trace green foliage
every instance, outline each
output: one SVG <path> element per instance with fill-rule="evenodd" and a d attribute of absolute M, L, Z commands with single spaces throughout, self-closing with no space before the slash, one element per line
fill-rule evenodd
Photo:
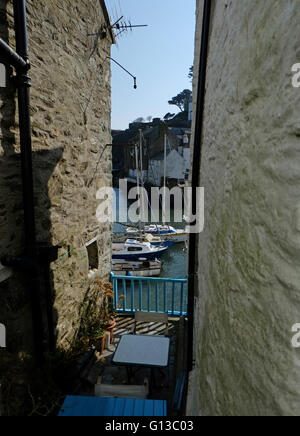
<path fill-rule="evenodd" d="M 167 121 L 171 119 L 175 116 L 175 113 L 171 114 L 172 113 L 168 113 L 164 116 L 164 120 Z"/>
<path fill-rule="evenodd" d="M 114 310 L 112 302 L 113 294 L 111 284 L 100 280 L 95 280 L 88 291 L 80 308 L 80 325 L 78 330 L 71 345 L 74 348 L 80 348 L 84 347 L 88 348 L 92 345 L 94 345 L 94 340 L 103 337 L 105 332 L 104 329 L 114 315 Z"/>
<path fill-rule="evenodd" d="M 191 91 L 187 89 L 184 90 L 176 96 L 174 97 L 170 100 L 167 102 L 171 105 L 174 105 L 178 107 L 180 110 L 182 112 L 186 110 L 188 110 L 188 106 L 192 95 L 192 91 Z"/>

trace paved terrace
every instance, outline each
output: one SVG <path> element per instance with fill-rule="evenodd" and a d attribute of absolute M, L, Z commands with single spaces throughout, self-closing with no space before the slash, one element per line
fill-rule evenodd
<path fill-rule="evenodd" d="M 181 372 L 186 370 L 187 340 L 187 323 L 184 317 L 179 318 L 169 318 L 170 356 L 169 363 L 169 367 L 163 371 L 155 370 L 155 387 L 152 388 L 149 397 L 151 399 L 162 399 L 167 400 L 169 415 L 175 414 L 171 407 L 176 381 Z M 134 322 L 134 316 L 119 315 L 117 319 L 117 324 L 114 335 L 114 340 L 110 350 L 106 350 L 88 370 L 83 379 L 89 382 L 89 385 L 82 385 L 77 389 L 77 394 L 82 395 L 94 395 L 94 385 L 100 375 L 102 378 L 102 383 L 107 384 L 128 384 L 126 367 L 112 364 L 112 360 L 115 349 L 122 335 L 131 333 Z M 165 330 L 165 325 L 158 323 L 139 323 L 136 334 L 163 335 Z M 142 385 L 146 376 L 150 380 L 150 369 L 146 368 L 140 368 L 134 375 L 131 384 Z M 185 407 L 183 401 L 182 411 Z"/>

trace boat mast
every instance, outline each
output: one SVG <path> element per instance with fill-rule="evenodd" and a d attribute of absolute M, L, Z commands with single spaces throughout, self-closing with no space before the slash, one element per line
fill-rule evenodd
<path fill-rule="evenodd" d="M 144 190 L 143 192 L 144 187 L 143 168 L 143 154 L 142 135 L 142 131 L 143 130 L 139 129 L 139 137 L 140 157 L 140 171 L 141 189 L 142 187 L 140 194 L 140 214 L 142 210 L 144 210 L 145 205 L 144 204 L 145 199 L 144 198 Z M 141 219 L 140 221 L 140 237 L 142 233 L 142 228 Z"/>
<path fill-rule="evenodd" d="M 167 135 L 165 132 L 164 139 L 164 181 L 163 200 L 163 224 L 165 224 L 165 216 L 166 198 L 166 174 L 167 166 L 166 168 L 167 158 Z"/>
<path fill-rule="evenodd" d="M 139 213 L 140 217 L 139 222 L 139 234 L 141 238 L 141 194 L 139 178 L 139 173 L 140 169 L 139 168 L 138 153 L 138 149 L 137 145 L 135 145 L 135 149 L 136 165 L 136 174 L 137 186 L 137 190 L 139 201 Z"/>
<path fill-rule="evenodd" d="M 141 177 L 140 175 L 141 183 L 141 193 L 140 204 L 143 211 L 144 211 L 145 206 L 144 189 L 144 184 L 143 165 L 143 145 L 142 141 L 143 141 L 142 129 L 139 129 L 139 133 L 140 135 L 139 139 L 140 153 L 140 167 Z M 140 234 L 142 231 L 142 225 L 140 220 Z"/>
<path fill-rule="evenodd" d="M 143 175 L 143 157 L 142 140 L 142 131 L 143 130 L 139 129 L 140 137 L 140 144 L 139 142 L 140 148 L 140 163 L 141 179 L 141 184 L 142 188 L 144 186 Z"/>

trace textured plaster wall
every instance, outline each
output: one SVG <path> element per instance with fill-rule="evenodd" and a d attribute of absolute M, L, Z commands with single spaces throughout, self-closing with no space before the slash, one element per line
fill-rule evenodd
<path fill-rule="evenodd" d="M 300 60 L 298 35 L 300 30 L 300 9 L 298 0 L 277 1 L 245 0 L 234 1 L 214 0 L 208 64 L 201 174 L 201 185 L 206 189 L 206 228 L 197 241 L 199 255 L 195 335 L 196 368 L 191 375 L 187 413 L 195 415 L 300 415 L 300 351 L 291 347 L 291 326 L 300 320 L 300 235 L 299 231 L 300 189 L 300 91 L 291 86 L 291 66 Z M 201 22 L 198 21 L 196 47 L 199 53 Z M 203 1 L 198 0 L 198 20 L 202 20 Z"/>
<path fill-rule="evenodd" d="M 96 193 L 100 187 L 111 186 L 111 152 L 109 147 L 103 152 L 105 145 L 111 143 L 110 125 L 111 95 L 109 55 L 112 41 L 108 33 L 107 38 L 97 40 L 88 34 L 98 32 L 101 25 L 105 24 L 105 17 L 99 1 L 59 0 L 38 1 L 28 0 L 28 24 L 32 83 L 31 94 L 31 106 L 33 141 L 33 159 L 36 205 L 36 220 L 38 240 L 44 242 L 63 246 L 59 251 L 60 260 L 53 264 L 51 278 L 54 295 L 54 316 L 57 327 L 58 342 L 67 344 L 66 340 L 72 338 L 79 322 L 79 308 L 88 290 L 88 257 L 85 244 L 99 235 L 99 277 L 106 279 L 110 271 L 111 251 L 111 226 L 99 224 L 96 219 L 97 200 Z M 22 208 L 19 137 L 16 95 L 12 82 L 8 79 L 8 88 L 1 91 L 0 194 L 0 254 L 19 255 L 22 251 L 24 242 Z M 19 340 L 18 346 L 22 348 L 30 336 L 30 315 L 26 293 L 22 288 L 25 279 L 15 273 L 10 281 L 1 285 L 0 319 L 7 324 L 10 343 Z M 14 46 L 12 2 L 0 0 L 0 36 Z M 71 248 L 71 257 L 63 255 Z"/>

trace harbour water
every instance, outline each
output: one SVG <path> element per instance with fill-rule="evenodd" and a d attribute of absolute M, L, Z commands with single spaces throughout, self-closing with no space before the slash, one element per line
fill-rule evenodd
<path fill-rule="evenodd" d="M 185 244 L 179 243 L 180 244 L 175 244 L 170 248 L 167 251 L 162 258 L 163 266 L 160 278 L 161 277 L 164 278 L 187 278 L 187 254 L 185 250 Z M 121 195 L 118 189 L 115 189 L 117 205 L 123 205 L 122 198 L 119 197 Z M 125 227 L 119 224 L 115 223 L 114 228 L 114 232 L 123 232 Z M 185 224 L 183 223 L 177 223 L 171 220 L 170 225 L 176 228 L 184 228 Z M 120 211 L 117 206 L 116 216 L 117 223 Z M 174 216 L 174 211 L 171 211 L 171 217 Z"/>

